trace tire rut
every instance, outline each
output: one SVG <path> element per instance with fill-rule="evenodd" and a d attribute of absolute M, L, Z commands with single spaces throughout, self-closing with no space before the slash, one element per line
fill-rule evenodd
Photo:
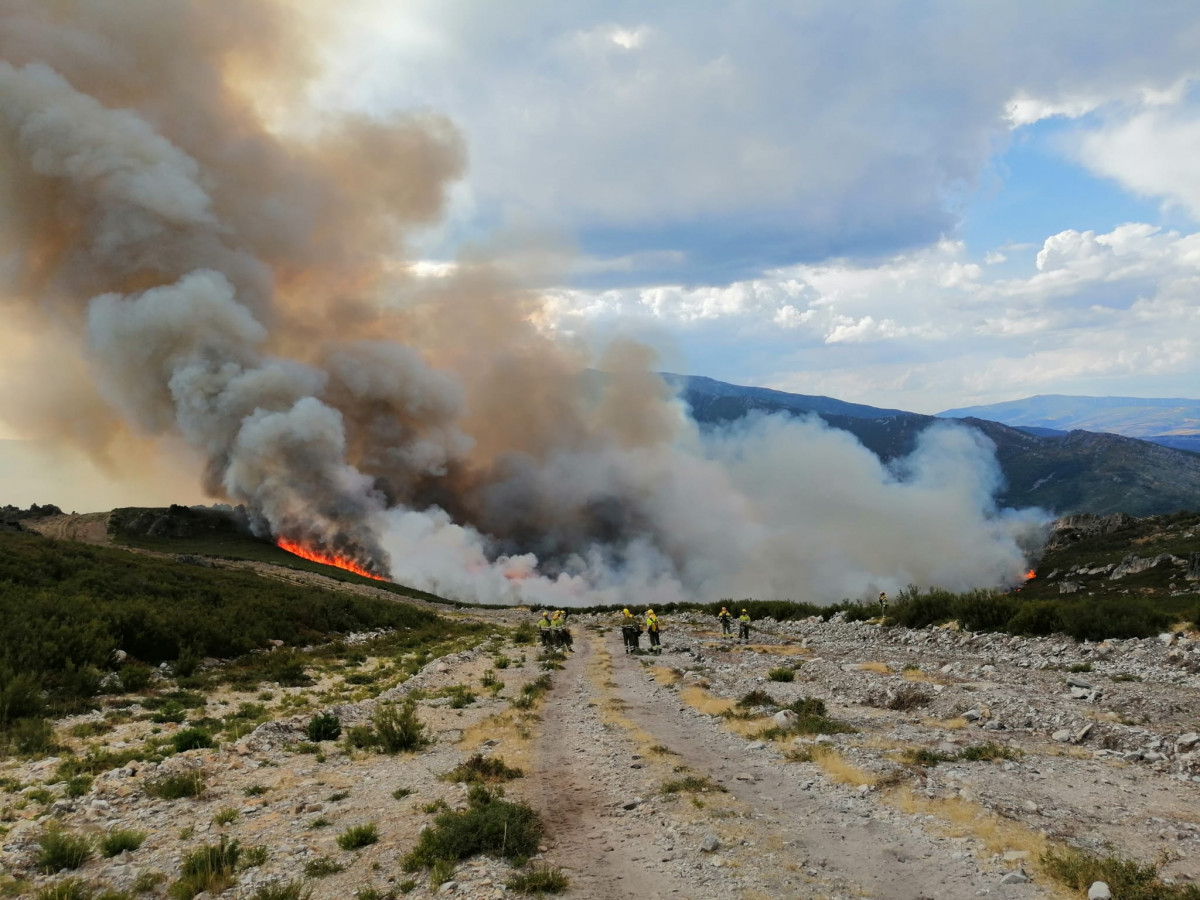
<path fill-rule="evenodd" d="M 537 765 L 527 795 L 544 819 L 552 848 L 547 855 L 550 861 L 564 870 L 571 879 L 570 897 L 612 900 L 697 896 L 656 869 L 649 850 L 641 849 L 656 832 L 653 825 L 613 817 L 626 795 L 612 791 L 612 782 L 596 764 L 597 742 L 593 732 L 602 730 L 597 710 L 601 699 L 587 679 L 586 666 L 593 653 L 589 639 L 575 640 L 576 653 L 570 654 L 563 670 L 557 674 L 541 710 L 542 722 L 532 752 Z M 579 727 L 590 717 L 592 728 Z"/>
<path fill-rule="evenodd" d="M 678 695 L 654 681 L 640 664 L 615 666 L 614 678 L 620 698 L 627 704 L 626 715 L 661 742 L 673 749 L 688 766 L 707 775 L 750 809 L 762 847 L 770 835 L 791 843 L 757 874 L 775 882 L 772 897 L 823 896 L 797 893 L 798 887 L 781 864 L 788 855 L 793 867 L 804 870 L 827 890 L 892 900 L 956 900 L 979 893 L 990 893 L 997 887 L 995 877 L 982 873 L 969 855 L 955 858 L 941 842 L 912 822 L 891 822 L 875 797 L 860 797 L 850 789 L 829 784 L 811 768 L 781 761 L 773 749 L 747 750 L 747 740 L 723 728 L 719 721 L 685 706 Z M 1036 884 L 1005 885 L 1005 897 L 1028 898 L 1048 896 Z"/>

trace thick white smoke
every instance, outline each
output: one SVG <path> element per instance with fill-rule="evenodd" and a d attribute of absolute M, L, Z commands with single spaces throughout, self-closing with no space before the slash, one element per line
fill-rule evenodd
<path fill-rule="evenodd" d="M 400 580 L 465 601 L 573 606 L 616 603 L 646 605 L 730 596 L 784 598 L 817 603 L 895 592 L 911 584 L 959 590 L 1017 582 L 1027 565 L 1024 550 L 1046 520 L 1041 510 L 998 510 L 992 498 L 1001 481 L 991 442 L 977 431 L 940 423 L 925 432 L 911 455 L 886 468 L 849 433 L 826 427 L 820 420 L 758 415 L 710 432 L 688 427 L 677 441 L 646 452 L 564 453 L 528 474 L 535 481 L 515 494 L 576 508 L 621 495 L 626 515 L 642 524 L 615 542 L 590 544 L 554 563 L 555 576 L 541 574 L 535 554 L 497 556 L 499 543 L 474 529 L 457 524 L 442 510 L 391 512 L 383 539 Z"/>
<path fill-rule="evenodd" d="M 254 85 L 285 93 L 308 74 L 286 3 L 242 0 L 245 28 L 225 28 L 200 0 L 140 0 L 79 5 L 0 0 L 0 299 L 17 309 L 27 343 L 77 341 L 90 371 L 63 370 L 39 416 L 46 428 L 102 454 L 115 433 L 181 438 L 204 460 L 203 485 L 210 497 L 246 504 L 263 532 L 346 557 L 371 571 L 460 599 L 485 602 L 654 603 L 747 594 L 823 602 L 916 584 L 963 588 L 1001 584 L 1024 568 L 1018 540 L 1035 516 L 998 513 L 992 502 L 998 476 L 991 450 L 977 434 L 941 427 L 928 431 L 911 457 L 888 470 L 848 435 L 814 422 L 757 417 L 710 433 L 699 430 L 653 371 L 653 354 L 634 343 L 617 343 L 598 361 L 538 329 L 544 299 L 475 258 L 435 286 L 388 281 L 407 230 L 436 220 L 464 158 L 451 125 L 434 115 L 332 121 L 326 130 L 304 138 L 274 133 L 255 117 Z M 19 392 L 26 412 L 43 394 L 32 384 Z M 610 374 L 598 380 L 582 374 L 592 364 Z M 389 303 L 389 290 L 404 290 L 404 304 Z"/>

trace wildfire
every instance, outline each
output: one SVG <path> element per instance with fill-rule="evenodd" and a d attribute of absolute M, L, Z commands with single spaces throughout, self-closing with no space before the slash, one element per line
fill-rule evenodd
<path fill-rule="evenodd" d="M 1024 580 L 1027 581 L 1034 579 L 1036 577 L 1036 573 L 1034 569 L 1030 569 L 1024 576 Z"/>
<path fill-rule="evenodd" d="M 367 570 L 353 561 L 340 556 L 326 553 L 306 547 L 298 543 L 280 537 L 276 544 L 282 549 L 296 556 L 315 562 L 336 567 L 369 578 L 382 581 L 386 579 Z"/>

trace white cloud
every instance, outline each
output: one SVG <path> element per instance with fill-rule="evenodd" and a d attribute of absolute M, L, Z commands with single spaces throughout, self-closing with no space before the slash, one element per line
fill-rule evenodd
<path fill-rule="evenodd" d="M 1184 208 L 1193 219 L 1200 220 L 1200 130 L 1200 106 L 1194 104 L 1186 107 L 1150 109 L 1125 118 L 1118 119 L 1083 134 L 1078 143 L 1078 156 L 1081 162 L 1100 175 L 1114 179 L 1128 189 L 1140 195 L 1160 198 Z"/>
<path fill-rule="evenodd" d="M 755 346 L 759 351 L 723 376 L 805 393 L 820 393 L 877 405 L 931 412 L 957 405 L 962 397 L 1004 399 L 1035 393 L 1115 393 L 1135 391 L 1140 379 L 1158 378 L 1148 395 L 1193 395 L 1200 380 L 1200 233 L 1186 234 L 1132 222 L 1105 233 L 1067 231 L 1047 237 L 1036 255 L 1026 252 L 1003 268 L 983 268 L 969 262 L 964 244 L 949 241 L 870 266 L 847 261 L 789 267 L 725 287 L 661 287 L 598 292 L 558 291 L 551 299 L 555 328 L 583 332 L 610 319 L 653 321 L 676 335 L 682 345 L 708 345 L 716 341 Z M 803 359 L 802 369 L 788 369 L 787 359 Z M 715 374 L 701 362 L 691 367 L 701 374 Z"/>
<path fill-rule="evenodd" d="M 381 0 L 362 0 L 321 94 L 328 105 L 381 109 L 430 106 L 448 113 L 466 133 L 472 157 L 469 193 L 484 217 L 577 229 L 630 229 L 613 256 L 654 248 L 694 248 L 693 263 L 725 252 L 734 259 L 766 254 L 773 243 L 798 246 L 804 256 L 910 247 L 936 239 L 955 224 L 945 197 L 973 180 L 1013 126 L 1054 115 L 1077 116 L 1111 102 L 1172 102 L 1196 64 L 1185 24 L 1195 17 L 1191 3 L 1111 4 L 1080 16 L 1074 6 L 1019 0 L 986 10 L 964 4 L 875 5 L 867 12 L 830 0 L 791 5 L 713 2 L 700 14 L 689 4 L 659 2 L 474 4 L 421 0 L 399 5 Z M 705 244 L 678 230 L 722 230 L 729 239 Z"/>

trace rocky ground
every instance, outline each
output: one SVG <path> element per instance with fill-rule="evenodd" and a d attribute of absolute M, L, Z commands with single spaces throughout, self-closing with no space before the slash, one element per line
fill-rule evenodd
<path fill-rule="evenodd" d="M 1067 896 L 1039 861 L 1045 848 L 1065 844 L 1162 865 L 1164 881 L 1186 883 L 1200 874 L 1200 640 L 1175 636 L 1095 645 L 839 622 L 760 623 L 747 646 L 720 635 L 711 619 L 686 614 L 667 620 L 662 656 L 627 655 L 609 617 L 574 616 L 575 649 L 560 661 L 540 659 L 538 647 L 513 642 L 520 611 L 461 611 L 495 624 L 474 646 L 455 648 L 401 680 L 392 660 L 367 656 L 348 667 L 313 661 L 311 686 L 213 690 L 189 716 L 219 719 L 247 706 L 261 723 L 210 748 L 177 753 L 157 763 L 127 762 L 73 791 L 58 775 L 61 758 L 0 761 L 1 883 L 8 895 L 32 896 L 72 876 L 129 895 L 166 896 L 186 854 L 225 835 L 249 853 L 224 897 L 253 897 L 267 884 L 305 879 L 315 898 L 453 895 L 466 898 L 504 897 L 515 870 L 502 860 L 475 857 L 432 882 L 428 871 L 404 872 L 402 861 L 442 808 L 464 808 L 468 786 L 443 775 L 478 752 L 524 770 L 505 790 L 540 811 L 547 833 L 532 865 L 561 868 L 571 880 L 568 896 L 584 898 L 927 898 Z M 306 726 L 317 711 L 334 712 L 345 729 L 370 721 L 379 706 L 411 696 L 433 743 L 421 751 L 392 755 L 347 747 L 346 741 L 309 744 Z M 61 741 L 76 755 L 166 739 L 187 724 L 159 722 L 133 696 L 111 700 L 107 708 L 56 723 Z M 145 832 L 141 846 L 108 859 L 96 853 L 74 872 L 38 873 L 39 839 L 50 822 L 95 841 L 115 828 Z M 806 696 L 823 700 L 834 734 L 797 734 L 784 706 Z M 196 798 L 154 799 L 146 786 L 169 773 L 202 772 L 204 792 Z M 360 849 L 343 850 L 337 840 L 349 827 L 373 823 L 379 840 Z M 382 694 L 368 690 L 374 672 L 392 679 Z M 543 695 L 524 687 L 547 675 L 553 687 Z M 735 704 L 751 691 L 766 692 L 748 705 Z"/>

